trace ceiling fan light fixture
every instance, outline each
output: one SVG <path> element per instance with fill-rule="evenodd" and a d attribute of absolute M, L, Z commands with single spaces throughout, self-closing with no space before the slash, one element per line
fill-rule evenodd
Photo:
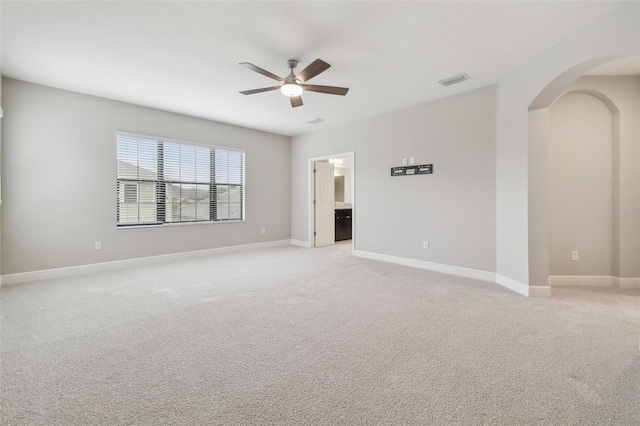
<path fill-rule="evenodd" d="M 303 89 L 300 85 L 293 83 L 287 83 L 282 86 L 280 90 L 283 95 L 290 97 L 296 97 L 301 95 L 303 91 Z"/>
<path fill-rule="evenodd" d="M 250 90 L 240 91 L 239 93 L 245 95 L 251 95 L 259 93 L 274 91 L 280 89 L 281 93 L 289 98 L 292 108 L 303 106 L 302 96 L 303 92 L 310 91 L 319 93 L 343 96 L 347 94 L 349 88 L 308 84 L 309 81 L 332 66 L 321 59 L 317 59 L 307 66 L 303 71 L 296 75 L 292 72 L 297 65 L 298 61 L 291 58 L 288 62 L 290 73 L 287 77 L 283 78 L 252 64 L 248 62 L 241 62 L 239 65 L 277 81 L 280 85 Z"/>

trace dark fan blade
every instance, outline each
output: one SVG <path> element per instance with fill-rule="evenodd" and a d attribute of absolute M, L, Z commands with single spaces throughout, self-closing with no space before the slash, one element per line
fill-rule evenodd
<path fill-rule="evenodd" d="M 261 74 L 265 76 L 281 82 L 284 80 L 280 77 L 272 73 L 254 65 L 250 63 L 246 62 L 241 62 L 243 63 L 239 63 L 239 65 L 243 66 L 253 71 Z"/>
<path fill-rule="evenodd" d="M 247 95 L 259 93 L 270 91 L 277 90 L 281 88 L 281 86 L 275 86 L 271 87 L 256 89 L 238 92 L 245 95 Z"/>
<path fill-rule="evenodd" d="M 292 107 L 298 107 L 303 105 L 303 102 L 301 96 L 296 96 L 298 97 L 290 97 L 290 99 Z"/>
<path fill-rule="evenodd" d="M 349 90 L 349 88 L 336 87 L 332 86 L 312 85 L 302 85 L 305 90 L 316 92 L 328 94 L 339 95 L 344 96 Z"/>
<path fill-rule="evenodd" d="M 305 82 L 309 80 L 328 69 L 331 65 L 325 62 L 320 59 L 317 59 L 308 66 L 301 72 L 295 78 L 301 82 Z"/>

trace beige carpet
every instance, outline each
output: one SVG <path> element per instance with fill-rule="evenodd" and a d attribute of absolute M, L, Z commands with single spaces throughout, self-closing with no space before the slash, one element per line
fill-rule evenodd
<path fill-rule="evenodd" d="M 453 424 L 640 425 L 640 294 L 630 289 L 556 289 L 552 299 L 525 298 L 491 283 L 351 257 L 348 244 L 319 249 L 285 248 L 252 251 L 62 279 L 1 287 L 1 425 L 160 425 L 420 425 Z"/>

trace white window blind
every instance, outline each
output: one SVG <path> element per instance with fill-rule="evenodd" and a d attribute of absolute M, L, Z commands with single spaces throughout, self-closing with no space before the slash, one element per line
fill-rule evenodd
<path fill-rule="evenodd" d="M 204 146 L 178 141 L 117 132 L 116 136 L 117 146 L 117 225 L 122 226 L 211 221 L 231 221 L 244 219 L 244 166 L 245 152 L 231 148 Z"/>

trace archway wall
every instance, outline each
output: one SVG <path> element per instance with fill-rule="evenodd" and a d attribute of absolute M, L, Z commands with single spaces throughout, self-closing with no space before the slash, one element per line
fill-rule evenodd
<path fill-rule="evenodd" d="M 572 90 L 562 96 L 550 107 L 548 146 L 548 176 L 549 276 L 612 276 L 613 259 L 612 255 L 613 231 L 612 220 L 614 175 L 618 174 L 618 160 L 619 156 L 618 141 L 613 140 L 614 117 L 616 113 L 597 97 L 585 92 Z M 579 255 L 578 259 L 571 259 L 574 249 Z"/>
<path fill-rule="evenodd" d="M 535 189 L 546 187 L 546 183 L 531 181 L 529 175 L 528 111 L 533 102 L 552 81 L 558 88 L 546 94 L 551 99 L 557 98 L 563 88 L 589 69 L 618 57 L 640 55 L 640 5 L 636 2 L 625 2 L 543 54 L 498 85 L 497 114 L 496 201 L 496 268 L 498 281 L 513 288 L 526 286 L 528 295 L 545 295 L 550 292 L 546 282 L 529 282 L 529 210 L 531 201 L 535 210 L 538 196 Z M 533 194 L 528 191 L 530 187 L 534 189 Z M 543 196 L 546 201 L 546 192 Z"/>
<path fill-rule="evenodd" d="M 640 76 L 585 76 L 568 86 L 551 108 L 553 112 L 564 105 L 579 109 L 581 114 L 585 113 L 589 102 L 596 109 L 604 110 L 598 116 L 582 117 L 581 132 L 591 128 L 590 133 L 579 137 L 584 142 L 595 135 L 594 127 L 607 127 L 605 123 L 599 121 L 610 117 L 610 134 L 599 136 L 602 141 L 608 136 L 610 143 L 610 164 L 603 164 L 604 156 L 592 150 L 585 153 L 601 160 L 593 177 L 607 169 L 611 169 L 609 209 L 602 204 L 580 205 L 580 218 L 576 218 L 576 224 L 589 217 L 592 222 L 582 235 L 589 233 L 589 229 L 608 227 L 611 233 L 609 253 L 611 260 L 610 273 L 605 272 L 603 265 L 596 266 L 607 257 L 605 241 L 591 251 L 599 257 L 588 262 L 567 262 L 568 253 L 559 254 L 565 258 L 558 259 L 558 252 L 550 255 L 550 275 L 587 276 L 591 275 L 610 276 L 621 278 L 640 278 L 640 90 Z M 551 127 L 556 126 L 556 137 L 569 129 L 571 123 L 555 124 L 551 120 Z M 549 229 L 550 238 L 558 237 L 563 232 L 551 225 Z M 548 149 L 551 155 L 559 142 L 551 136 Z M 551 176 L 549 192 L 553 191 L 555 181 Z M 563 166 L 556 164 L 556 172 Z M 597 196 L 598 190 L 588 196 Z M 577 102 L 572 106 L 567 104 L 572 101 Z M 554 212 L 552 207 L 550 213 L 553 219 Z M 534 167 L 542 162 L 535 163 L 530 162 Z M 553 161 L 553 154 L 548 161 Z M 596 238 L 595 231 L 591 236 Z"/>

